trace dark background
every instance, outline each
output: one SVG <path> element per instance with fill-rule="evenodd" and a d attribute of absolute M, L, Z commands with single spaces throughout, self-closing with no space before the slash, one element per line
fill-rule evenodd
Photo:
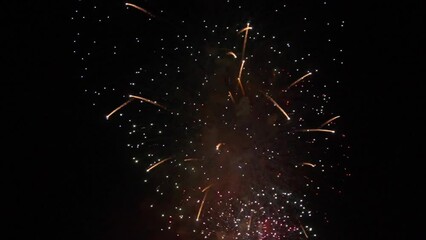
<path fill-rule="evenodd" d="M 3 134 L 3 154 L 2 159 L 4 182 L 3 194 L 6 229 L 3 239 L 67 239 L 149 239 L 147 223 L 149 223 L 139 205 L 143 196 L 138 172 L 131 165 L 121 143 L 124 137 L 117 133 L 118 138 L 111 138 L 113 129 L 103 121 L 103 117 L 91 110 L 82 91 L 84 84 L 79 80 L 75 65 L 77 61 L 71 53 L 72 26 L 69 20 L 72 4 L 52 1 L 43 3 L 21 2 L 3 8 L 6 14 L 2 22 L 6 24 L 2 35 L 6 42 L 2 47 L 6 54 L 2 54 L 4 74 L 1 78 Z M 423 140 L 424 124 L 423 79 L 422 72 L 424 48 L 424 39 L 422 35 L 424 24 L 423 4 L 419 1 L 398 3 L 389 2 L 349 3 L 345 7 L 348 13 L 346 27 L 345 65 L 346 77 L 345 82 L 346 126 L 351 136 L 353 155 L 351 164 L 353 176 L 349 181 L 346 193 L 339 210 L 344 221 L 332 222 L 333 230 L 329 233 L 332 239 L 420 239 L 424 234 L 421 227 L 421 204 L 420 197 L 423 192 Z"/>

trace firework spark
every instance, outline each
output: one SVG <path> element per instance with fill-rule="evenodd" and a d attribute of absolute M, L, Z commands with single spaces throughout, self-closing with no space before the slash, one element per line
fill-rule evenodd
<path fill-rule="evenodd" d="M 151 170 L 155 168 L 161 164 L 162 164 L 167 161 L 173 158 L 171 157 L 167 158 L 166 158 L 156 163 L 147 169 L 146 172 L 150 172 Z"/>
<path fill-rule="evenodd" d="M 129 98 L 132 98 L 141 100 L 149 103 L 156 106 L 161 108 L 165 110 L 167 110 L 167 108 L 166 107 L 162 105 L 157 103 L 157 102 L 151 100 L 140 96 L 133 95 L 129 95 Z"/>
<path fill-rule="evenodd" d="M 205 191 L 205 193 L 203 189 L 204 195 L 204 196 L 202 200 L 197 214 L 196 221 L 199 221 L 200 217 L 205 201 L 205 200 L 207 196 L 208 191 Z"/>
<path fill-rule="evenodd" d="M 318 127 L 321 128 L 325 126 L 330 123 L 336 119 L 340 118 L 340 116 L 336 116 L 326 121 L 322 124 Z"/>
<path fill-rule="evenodd" d="M 301 81 L 307 77 L 312 75 L 313 74 L 309 72 L 309 73 L 306 74 L 301 77 L 288 86 L 286 90 L 290 89 L 293 85 L 294 86 Z"/>
<path fill-rule="evenodd" d="M 120 110 L 122 108 L 134 100 L 132 99 L 130 99 L 128 100 L 115 109 L 109 113 L 106 117 L 107 120 L 116 112 Z"/>
<path fill-rule="evenodd" d="M 228 95 L 233 103 L 235 104 L 235 100 L 231 92 L 229 91 L 228 90 Z"/>
<path fill-rule="evenodd" d="M 230 51 L 226 53 L 228 54 L 227 55 L 233 56 L 236 60 L 237 56 L 234 52 Z"/>
<path fill-rule="evenodd" d="M 243 48 L 241 58 L 243 61 L 245 56 L 245 51 L 247 42 L 248 34 L 249 30 L 252 30 L 252 28 L 248 22 L 247 25 L 244 29 L 243 29 L 238 32 L 240 33 L 245 32 L 244 40 L 243 44 Z"/>
<path fill-rule="evenodd" d="M 335 130 L 325 129 L 317 128 L 314 128 L 310 129 L 303 129 L 299 131 L 304 132 L 320 132 L 331 133 L 335 133 Z"/>
<path fill-rule="evenodd" d="M 288 120 L 290 120 L 290 117 L 289 116 L 284 110 L 273 98 L 266 94 L 265 93 L 266 98 L 270 100 L 274 105 L 276 107 L 280 110 L 281 114 L 282 112 L 283 114 L 287 119 Z"/>
<path fill-rule="evenodd" d="M 195 158 L 185 158 L 184 161 L 187 162 L 200 160 L 201 159 Z"/>
<path fill-rule="evenodd" d="M 245 93 L 244 88 L 241 81 L 241 76 L 245 61 L 246 60 L 243 60 L 240 67 L 238 78 L 237 77 L 238 83 L 239 85 L 243 96 L 245 96 Z"/>
<path fill-rule="evenodd" d="M 149 103 L 164 109 L 167 110 L 165 107 L 160 104 L 156 103 L 155 101 L 149 100 L 149 99 L 138 96 L 133 95 L 129 95 L 129 97 L 130 99 L 125 102 L 115 109 L 109 113 L 106 117 L 107 120 L 116 112 L 127 105 L 135 99 L 138 99 Z"/>
<path fill-rule="evenodd" d="M 304 162 L 301 164 L 305 166 L 316 167 L 316 165 L 308 162 Z"/>
<path fill-rule="evenodd" d="M 131 3 L 125 3 L 126 6 L 129 6 L 139 10 L 150 16 L 155 18 L 156 16 L 151 13 L 145 9 L 141 7 Z"/>

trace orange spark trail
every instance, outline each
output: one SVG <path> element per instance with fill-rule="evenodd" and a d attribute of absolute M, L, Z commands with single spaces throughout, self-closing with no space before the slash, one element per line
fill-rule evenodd
<path fill-rule="evenodd" d="M 231 51 L 226 54 L 229 55 L 230 55 L 234 57 L 235 58 L 237 58 L 237 55 L 233 52 Z"/>
<path fill-rule="evenodd" d="M 163 163 L 168 160 L 172 159 L 172 157 L 170 157 L 165 159 L 164 159 L 159 162 L 158 162 L 150 167 L 145 171 L 149 172 L 150 171 L 159 165 Z"/>
<path fill-rule="evenodd" d="M 130 103 L 133 99 L 129 99 L 129 100 L 122 104 L 107 115 L 106 118 L 108 120 L 110 116 L 125 106 Z"/>
<path fill-rule="evenodd" d="M 164 109 L 165 110 L 167 110 L 166 107 L 165 107 L 162 105 L 157 103 L 157 102 L 150 100 L 149 99 L 138 96 L 133 95 L 129 95 L 130 98 L 133 98 L 141 100 L 149 103 Z"/>
<path fill-rule="evenodd" d="M 193 161 L 200 160 L 197 158 L 187 158 L 183 160 L 186 162 L 191 161 Z"/>
<path fill-rule="evenodd" d="M 249 26 L 249 24 L 248 22 L 246 28 L 243 29 L 238 32 L 240 33 L 245 31 L 245 35 L 244 40 L 242 54 L 242 60 L 244 60 L 245 54 L 246 42 L 247 44 L 248 31 L 252 29 L 253 28 Z"/>
<path fill-rule="evenodd" d="M 301 227 L 304 234 L 307 239 L 309 238 L 305 230 L 301 224 L 300 223 L 300 227 Z"/>
<path fill-rule="evenodd" d="M 336 116 L 328 120 L 322 124 L 321 124 L 319 128 L 321 128 L 328 124 L 329 123 L 340 117 L 341 116 Z"/>
<path fill-rule="evenodd" d="M 290 85 L 286 90 L 287 90 L 298 83 L 299 82 L 303 80 L 305 78 L 313 74 L 309 72 L 309 73 L 306 74 L 301 77 L 295 81 L 291 84 Z"/>
<path fill-rule="evenodd" d="M 302 165 L 304 165 L 305 167 L 305 165 L 313 167 L 317 166 L 316 165 L 308 162 L 303 162 Z"/>
<path fill-rule="evenodd" d="M 232 102 L 235 104 L 235 100 L 231 92 L 229 91 L 227 92 L 230 94 L 228 94 Z"/>
<path fill-rule="evenodd" d="M 137 9 L 149 15 L 150 16 L 155 18 L 156 16 L 146 10 L 145 9 L 138 6 L 134 4 L 130 3 L 125 3 L 126 6 L 129 6 Z"/>
<path fill-rule="evenodd" d="M 289 119 L 290 121 L 290 117 L 288 115 L 281 107 L 276 101 L 266 94 L 265 95 L 274 105 L 276 107 L 284 114 L 288 121 Z"/>
<path fill-rule="evenodd" d="M 326 129 L 314 128 L 316 129 L 304 129 L 300 131 L 305 132 L 322 132 L 335 133 L 335 131 L 334 130 Z"/>
<path fill-rule="evenodd" d="M 218 143 L 216 146 L 216 150 L 219 151 L 221 146 L 225 145 L 225 143 Z"/>
<path fill-rule="evenodd" d="M 197 216 L 196 221 L 199 221 L 199 217 L 200 217 L 203 206 L 208 192 L 207 190 L 205 193 L 199 209 Z"/>
<path fill-rule="evenodd" d="M 245 96 L 245 92 L 241 82 L 241 76 L 243 68 L 245 61 L 246 60 L 242 60 L 241 67 L 240 67 L 238 79 L 237 79 L 242 92 L 243 96 Z"/>
<path fill-rule="evenodd" d="M 202 192 L 205 192 L 207 190 L 212 186 L 214 185 L 212 184 L 209 185 L 202 190 Z"/>
<path fill-rule="evenodd" d="M 247 31 L 252 29 L 253 28 L 249 26 L 249 23 L 246 24 L 248 25 L 237 33 L 243 33 L 241 32 Z"/>

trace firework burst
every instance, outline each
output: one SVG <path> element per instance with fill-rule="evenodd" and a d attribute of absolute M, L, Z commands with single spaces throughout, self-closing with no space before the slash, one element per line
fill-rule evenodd
<path fill-rule="evenodd" d="M 131 6 L 150 18 L 145 22 L 153 32 L 144 32 L 151 37 L 158 37 L 161 44 L 142 48 L 138 46 L 139 38 L 135 36 L 135 52 L 145 53 L 137 59 L 145 59 L 126 88 L 122 83 L 115 84 L 119 90 L 111 87 L 95 91 L 98 104 L 102 102 L 98 96 L 113 92 L 115 107 L 107 111 L 106 118 L 129 132 L 128 145 L 133 155 L 133 161 L 144 170 L 144 177 L 149 194 L 147 207 L 155 208 L 163 220 L 161 230 L 172 231 L 182 238 L 201 236 L 207 239 L 305 239 L 317 236 L 311 226 L 313 222 L 313 212 L 309 206 L 313 199 L 328 192 L 338 192 L 334 179 L 347 175 L 341 160 L 346 157 L 345 152 L 346 147 L 342 142 L 344 135 L 337 130 L 338 117 L 327 105 L 330 101 L 325 80 L 312 65 L 308 53 L 291 61 L 290 43 L 273 35 L 256 30 L 256 23 L 239 22 L 233 25 L 207 23 L 204 19 L 199 30 L 193 28 L 199 25 L 175 19 L 181 25 L 173 26 L 165 25 L 152 19 L 160 15 L 132 3 L 128 3 L 120 10 L 124 14 Z M 136 64 L 133 57 L 128 63 L 134 68 Z M 133 37 L 139 33 L 130 31 L 129 37 Z"/>

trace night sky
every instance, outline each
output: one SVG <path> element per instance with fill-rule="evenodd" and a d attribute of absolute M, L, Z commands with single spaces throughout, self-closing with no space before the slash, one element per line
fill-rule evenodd
<path fill-rule="evenodd" d="M 168 234 L 158 238 L 158 226 L 150 220 L 156 214 L 141 207 L 147 195 L 140 168 L 135 168 L 125 144 L 128 135 L 104 119 L 106 114 L 122 102 L 110 98 L 111 105 L 93 108 L 91 95 L 84 92 L 85 89 L 103 85 L 108 77 L 117 81 L 117 76 L 102 76 L 89 83 L 81 77 L 83 64 L 73 52 L 77 48 L 73 42 L 77 31 L 89 31 L 71 22 L 77 2 L 63 3 L 49 1 L 40 5 L 34 2 L 20 2 L 6 7 L 6 28 L 2 38 L 7 40 L 3 47 L 7 54 L 2 56 L 6 73 L 2 78 L 2 112 L 4 133 L 2 162 L 5 190 L 3 194 L 6 225 L 3 239 L 89 239 L 168 239 Z M 358 2 L 335 7 L 345 22 L 344 31 L 331 35 L 337 35 L 344 51 L 344 63 L 339 69 L 340 76 L 344 76 L 337 95 L 340 99 L 336 106 L 344 119 L 341 126 L 348 134 L 351 147 L 349 167 L 352 176 L 346 179 L 340 202 L 329 213 L 336 218 L 323 226 L 316 226 L 320 239 L 420 239 L 424 234 L 421 227 L 420 196 L 424 191 L 422 180 L 424 116 L 422 61 L 424 50 L 424 38 L 421 33 L 424 26 L 423 3 L 418 2 L 389 3 Z M 214 5 L 213 1 L 202 1 L 206 4 L 193 4 L 194 9 Z M 281 23 L 277 23 L 264 30 L 279 28 Z M 262 9 L 262 3 L 251 4 Z M 131 14 L 136 16 L 137 12 L 132 8 Z M 106 67 L 112 67 L 109 62 L 105 60 Z M 262 19 L 261 11 L 256 18 Z M 314 16 L 321 17 L 321 11 Z"/>

